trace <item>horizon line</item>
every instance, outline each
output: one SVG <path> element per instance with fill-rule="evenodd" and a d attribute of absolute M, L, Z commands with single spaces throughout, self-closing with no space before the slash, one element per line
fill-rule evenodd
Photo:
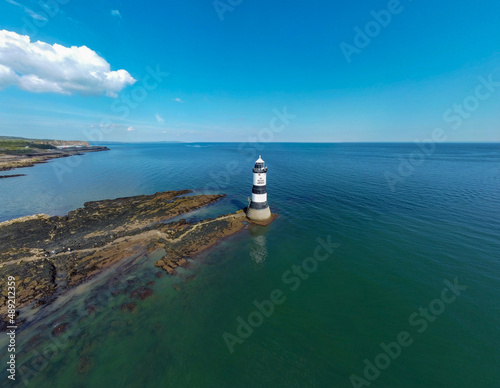
<path fill-rule="evenodd" d="M 251 144 L 257 143 L 266 144 L 415 144 L 416 141 L 325 141 L 323 142 L 299 141 L 263 142 L 233 141 L 119 141 L 109 140 L 107 141 L 88 141 L 90 143 L 111 143 L 134 144 L 155 144 L 159 143 L 182 144 L 221 144 L 219 143 L 232 144 L 248 143 Z M 437 142 L 437 144 L 500 144 L 500 140 L 498 141 L 467 141 Z M 85 141 L 87 140 L 72 140 L 74 141 Z M 73 141 L 71 140 L 65 140 L 68 141 Z"/>

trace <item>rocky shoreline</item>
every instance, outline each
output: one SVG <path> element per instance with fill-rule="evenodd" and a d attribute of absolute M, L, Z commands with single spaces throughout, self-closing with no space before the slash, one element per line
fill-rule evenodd
<path fill-rule="evenodd" d="M 45 163 L 52 159 L 61 158 L 77 155 L 82 155 L 83 153 L 105 151 L 109 150 L 109 148 L 104 146 L 80 146 L 76 147 L 70 147 L 59 149 L 43 150 L 36 152 L 32 151 L 20 154 L 5 154 L 0 151 L 0 171 L 7 171 L 18 168 L 30 167 L 40 163 Z M 22 176 L 25 174 L 15 174 L 17 175 L 3 176 L 3 178 L 10 177 Z"/>
<path fill-rule="evenodd" d="M 109 267 L 138 253 L 163 249 L 166 255 L 154 264 L 169 274 L 174 274 L 178 266 L 186 265 L 188 259 L 215 245 L 220 240 L 242 230 L 248 221 L 243 210 L 194 223 L 183 220 L 168 222 L 168 220 L 213 203 L 224 197 L 224 195 L 208 195 L 186 196 L 191 190 L 181 190 L 85 203 L 83 207 L 70 212 L 65 216 L 34 215 L 0 223 L 0 278 L 14 276 L 16 280 L 16 304 L 18 309 L 27 306 L 37 307 L 54 301 L 65 292 L 85 282 Z M 0 305 L 2 311 L 7 311 L 7 285 L 5 281 L 2 285 Z M 3 314 L 1 323 L 6 319 Z"/>
<path fill-rule="evenodd" d="M 13 174 L 9 175 L 0 175 L 0 179 L 15 177 L 26 176 L 26 174 Z"/>

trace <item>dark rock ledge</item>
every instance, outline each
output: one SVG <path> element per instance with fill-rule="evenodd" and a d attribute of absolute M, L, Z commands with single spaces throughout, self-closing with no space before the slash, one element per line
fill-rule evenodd
<path fill-rule="evenodd" d="M 17 219 L 0 223 L 0 278 L 5 279 L 10 275 L 16 278 L 16 308 L 30 305 L 35 307 L 52 302 L 60 295 L 120 261 L 128 258 L 140 251 L 146 252 L 163 248 L 167 254 L 154 264 L 169 274 L 175 273 L 175 268 L 186 264 L 188 259 L 213 246 L 220 240 L 245 228 L 243 221 L 248 221 L 243 210 L 212 219 L 204 220 L 191 224 L 182 219 L 176 222 L 165 223 L 164 221 L 216 202 L 225 195 L 211 195 L 181 196 L 191 191 L 183 190 L 84 203 L 84 207 L 70 212 L 65 216 L 49 216 L 42 214 Z M 1 321 L 5 319 L 3 312 L 7 312 L 7 282 L 2 282 L 0 303 Z M 141 290 L 134 297 L 141 300 L 149 295 L 147 289 Z"/>

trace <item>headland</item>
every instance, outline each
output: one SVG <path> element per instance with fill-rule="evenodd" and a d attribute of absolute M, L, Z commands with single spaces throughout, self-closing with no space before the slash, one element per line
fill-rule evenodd
<path fill-rule="evenodd" d="M 70 212 L 65 216 L 50 216 L 42 214 L 20 218 L 0 223 L 0 277 L 14 276 L 17 284 L 16 303 L 18 308 L 26 306 L 36 307 L 53 302 L 66 291 L 83 283 L 122 260 L 162 248 L 166 254 L 154 264 L 169 274 L 174 274 L 177 267 L 186 265 L 188 259 L 213 246 L 223 239 L 244 229 L 248 220 L 243 210 L 190 224 L 184 219 L 169 222 L 169 220 L 214 203 L 225 196 L 220 194 L 186 196 L 191 190 L 182 190 L 84 203 L 83 207 Z M 2 284 L 1 310 L 7 312 L 7 283 Z M 0 324 L 4 321 L 3 315 Z"/>
<path fill-rule="evenodd" d="M 102 146 L 92 146 L 85 141 L 42 140 L 0 136 L 0 171 L 8 171 L 16 168 L 31 167 L 39 163 L 45 163 L 51 159 L 67 157 L 75 155 L 80 155 L 87 152 L 96 152 L 109 150 L 109 148 Z M 16 174 L 14 175 L 0 175 L 0 178 L 23 176 L 23 174 Z"/>

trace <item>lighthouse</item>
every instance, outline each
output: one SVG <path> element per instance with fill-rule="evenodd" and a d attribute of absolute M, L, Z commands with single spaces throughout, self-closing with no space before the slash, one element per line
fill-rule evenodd
<path fill-rule="evenodd" d="M 253 178 L 252 197 L 247 212 L 247 216 L 250 220 L 261 221 L 267 220 L 272 217 L 267 200 L 266 178 L 267 170 L 267 166 L 265 166 L 265 162 L 261 159 L 261 154 L 255 164 L 253 171 Z"/>

